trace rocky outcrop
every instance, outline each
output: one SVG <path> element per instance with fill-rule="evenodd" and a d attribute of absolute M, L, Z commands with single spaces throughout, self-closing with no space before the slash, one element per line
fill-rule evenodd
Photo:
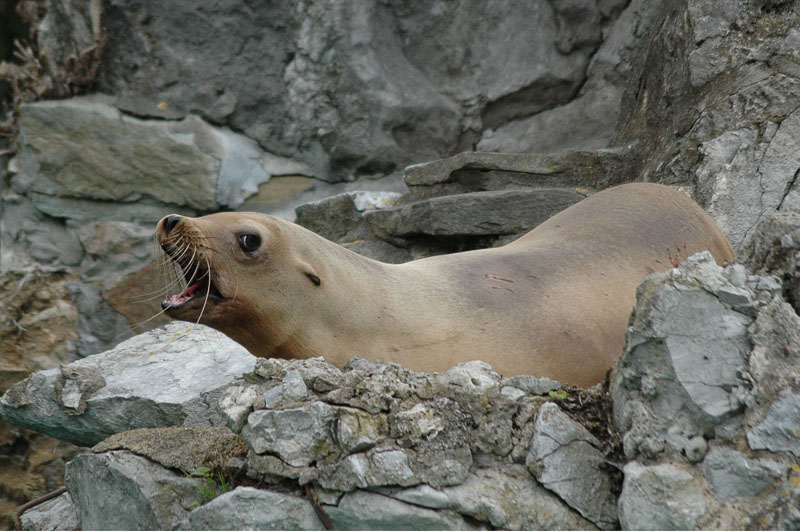
<path fill-rule="evenodd" d="M 680 268 L 648 277 L 640 287 L 624 352 L 614 368 L 610 389 L 615 423 L 620 433 L 627 462 L 624 469 L 625 479 L 619 501 L 619 518 L 623 528 L 796 528 L 800 522 L 800 513 L 792 503 L 800 494 L 796 485 L 800 427 L 795 389 L 800 362 L 800 318 L 781 296 L 781 284 L 777 277 L 751 275 L 738 263 L 723 269 L 706 253 L 690 257 Z"/>
<path fill-rule="evenodd" d="M 737 0 L 720 3 L 701 0 L 664 2 L 660 16 L 648 29 L 649 35 L 634 61 L 624 94 L 614 142 L 621 145 L 635 144 L 636 174 L 647 180 L 691 187 L 700 202 L 717 221 L 738 252 L 760 219 L 777 210 L 786 211 L 800 207 L 800 196 L 794 182 L 800 166 L 797 129 L 799 118 L 796 102 L 800 84 L 796 69 L 800 14 L 791 2 L 756 2 Z"/>

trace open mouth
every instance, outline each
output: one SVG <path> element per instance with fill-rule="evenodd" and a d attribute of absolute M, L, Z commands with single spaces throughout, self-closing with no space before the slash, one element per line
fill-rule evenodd
<path fill-rule="evenodd" d="M 185 256 L 177 258 L 173 256 L 173 251 L 166 246 L 162 246 L 166 252 L 181 269 L 187 288 L 180 292 L 167 297 L 161 304 L 163 310 L 175 310 L 197 306 L 201 307 L 209 304 L 215 304 L 225 298 L 214 284 L 211 273 L 207 263 L 204 264 L 202 260 L 195 260 Z"/>

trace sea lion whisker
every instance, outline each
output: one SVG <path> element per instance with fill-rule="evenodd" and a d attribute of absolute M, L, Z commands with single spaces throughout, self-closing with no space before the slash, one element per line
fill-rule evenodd
<path fill-rule="evenodd" d="M 205 260 L 207 267 L 206 273 L 208 277 L 207 287 L 202 308 L 195 324 L 199 324 L 205 310 L 207 304 L 211 289 L 212 284 L 211 277 L 211 271 L 210 264 L 207 258 Z"/>

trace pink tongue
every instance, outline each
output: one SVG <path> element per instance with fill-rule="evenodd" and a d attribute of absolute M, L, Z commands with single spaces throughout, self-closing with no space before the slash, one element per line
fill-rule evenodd
<path fill-rule="evenodd" d="M 169 297 L 169 302 L 173 305 L 179 305 L 184 303 L 192 298 L 194 293 L 197 289 L 200 283 L 198 282 L 188 287 L 183 293 L 173 295 Z"/>

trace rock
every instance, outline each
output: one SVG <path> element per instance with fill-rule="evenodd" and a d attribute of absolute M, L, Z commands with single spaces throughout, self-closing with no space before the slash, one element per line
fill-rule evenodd
<path fill-rule="evenodd" d="M 562 385 L 558 382 L 545 377 L 539 378 L 528 375 L 520 375 L 507 378 L 502 381 L 509 385 L 528 393 L 539 395 L 546 395 L 548 392 L 562 388 Z"/>
<path fill-rule="evenodd" d="M 167 468 L 180 470 L 190 473 L 201 467 L 223 467 L 231 458 L 246 457 L 247 447 L 242 439 L 225 427 L 165 427 L 167 428 L 136 429 L 115 434 L 93 447 L 92 452 L 101 453 L 114 450 L 125 450 L 146 458 Z"/>
<path fill-rule="evenodd" d="M 631 73 L 626 82 L 620 113 L 612 145 L 632 145 L 635 154 L 633 173 L 649 181 L 683 185 L 694 191 L 699 202 L 709 210 L 738 251 L 759 220 L 777 210 L 790 210 L 799 197 L 794 176 L 800 166 L 796 131 L 800 115 L 792 103 L 800 93 L 800 84 L 792 66 L 796 60 L 797 20 L 786 4 L 767 9 L 763 5 L 733 0 L 720 3 L 692 0 L 673 4 L 661 4 L 643 43 L 647 43 L 636 55 Z M 708 104 L 698 107 L 698 100 Z"/>
<path fill-rule="evenodd" d="M 222 391 L 244 373 L 252 370 L 256 360 L 245 349 L 218 333 L 200 326 L 177 322 L 124 342 L 112 350 L 74 362 L 61 368 L 36 373 L 7 392 L 0 401 L 0 415 L 7 421 L 82 445 L 94 445 L 112 434 L 135 428 L 164 426 L 225 424 L 224 420 L 213 404 Z M 73 407 L 64 406 L 65 397 Z M 79 390 L 77 400 L 72 390 Z"/>
<path fill-rule="evenodd" d="M 24 104 L 20 111 L 20 126 L 24 143 L 22 147 L 22 172 L 12 180 L 16 191 L 29 195 L 38 209 L 52 216 L 90 222 L 97 219 L 154 222 L 170 207 L 188 213 L 212 210 L 221 207 L 236 208 L 274 174 L 295 174 L 310 173 L 308 167 L 264 152 L 250 139 L 230 131 L 214 129 L 196 116 L 188 116 L 179 122 L 146 121 L 123 115 L 103 98 L 85 98 Z"/>
<path fill-rule="evenodd" d="M 368 225 L 377 235 L 387 239 L 422 235 L 439 237 L 504 235 L 526 232 L 558 212 L 583 199 L 584 195 L 573 189 L 527 189 L 523 190 L 491 191 L 432 198 L 392 208 L 370 211 L 364 216 Z"/>
<path fill-rule="evenodd" d="M 490 523 L 492 527 L 513 530 L 551 529 L 555 528 L 574 529 L 588 529 L 595 528 L 590 523 L 571 510 L 561 501 L 534 481 L 522 466 L 515 465 L 505 468 L 480 468 L 472 472 L 460 485 L 437 489 L 422 485 L 399 491 L 384 491 L 391 497 L 417 505 L 435 509 L 449 508 L 461 514 Z"/>
<path fill-rule="evenodd" d="M 411 166 L 405 169 L 405 179 L 412 196 L 420 198 L 485 191 L 515 189 L 526 187 L 538 187 L 545 188 L 568 187 L 599 189 L 622 183 L 621 176 L 627 160 L 626 150 L 603 150 L 590 152 L 572 151 L 548 154 L 497 153 L 465 152 L 448 158 Z"/>
<path fill-rule="evenodd" d="M 489 8 L 480 2 L 456 5 L 419 6 L 367 4 L 340 5 L 322 1 L 308 1 L 295 5 L 276 5 L 256 13 L 240 6 L 201 5 L 147 6 L 135 14 L 121 1 L 105 6 L 106 41 L 100 90 L 116 96 L 119 107 L 136 115 L 175 119 L 193 113 L 247 135 L 268 150 L 312 165 L 317 176 L 332 180 L 355 175 L 385 174 L 415 161 L 430 160 L 471 146 L 485 128 L 497 128 L 507 122 L 569 102 L 586 80 L 586 69 L 608 26 L 615 20 L 619 9 L 600 9 L 593 1 L 551 3 L 540 1 L 526 4 L 504 1 Z M 203 35 L 176 30 L 189 16 Z M 263 39 L 271 43 L 267 50 L 252 44 Z M 154 60 L 142 63 L 145 54 Z M 251 67 L 259 64 L 258 75 Z"/>
<path fill-rule="evenodd" d="M 800 252 L 800 212 L 793 211 L 775 213 L 762 219 L 752 232 L 749 240 L 745 242 L 742 255 L 744 264 L 753 271 L 762 275 L 774 275 L 783 280 L 785 295 L 796 311 L 800 311 Z"/>
<path fill-rule="evenodd" d="M 292 495 L 242 486 L 221 495 L 206 504 L 191 511 L 187 529 L 192 530 L 325 530 L 309 501 L 303 498 Z"/>
<path fill-rule="evenodd" d="M 74 501 L 81 530 L 121 529 L 132 530 L 172 529 L 188 523 L 188 509 L 200 498 L 197 491 L 201 481 L 171 472 L 145 459 L 125 451 L 112 451 L 107 453 L 80 455 L 67 465 L 65 481 L 67 488 Z M 121 500 L 127 501 L 124 505 L 119 504 Z"/>
<path fill-rule="evenodd" d="M 616 500 L 612 493 L 612 482 L 608 473 L 601 469 L 604 459 L 601 449 L 602 444 L 584 427 L 571 419 L 554 403 L 545 403 L 541 407 L 537 416 L 529 453 L 526 459 L 526 465 L 544 486 L 559 495 L 562 499 L 601 529 L 614 529 L 617 523 Z"/>
<path fill-rule="evenodd" d="M 450 512 L 439 512 L 399 501 L 379 494 L 357 490 L 344 495 L 336 506 L 323 505 L 323 509 L 328 514 L 335 529 L 350 530 L 386 530 L 393 529 L 416 530 L 475 530 L 463 518 Z"/>
<path fill-rule="evenodd" d="M 295 209 L 297 216 L 296 223 L 330 240 L 335 241 L 354 239 L 356 235 L 355 231 L 358 227 L 365 211 L 390 207 L 395 204 L 401 195 L 396 192 L 355 191 L 339 194 L 319 201 L 302 204 Z"/>
<path fill-rule="evenodd" d="M 20 524 L 22 530 L 79 530 L 78 519 L 75 508 L 69 493 L 63 493 L 62 495 L 38 505 L 26 511 L 20 515 Z"/>
<path fill-rule="evenodd" d="M 626 456 L 633 458 L 639 453 L 651 456 L 667 447 L 668 452 L 685 455 L 695 462 L 701 459 L 708 445 L 698 439 L 714 431 L 713 427 L 742 412 L 751 386 L 743 378 L 750 349 L 748 331 L 758 306 L 758 298 L 749 287 L 739 288 L 731 284 L 724 269 L 716 265 L 708 252 L 687 258 L 679 268 L 648 276 L 637 291 L 637 304 L 633 312 L 624 353 L 614 366 L 611 388 L 615 422 L 622 435 Z M 752 287 L 758 284 L 758 279 L 753 279 Z"/>
<path fill-rule="evenodd" d="M 279 410 L 258 410 L 249 415 L 247 424 L 242 431 L 242 436 L 254 452 L 275 454 L 291 466 L 305 466 L 325 456 L 330 444 L 333 421 L 335 417 L 335 409 L 325 403 L 313 402 L 294 408 Z"/>
<path fill-rule="evenodd" d="M 768 449 L 772 451 L 788 451 L 800 458 L 800 394 L 793 393 L 789 390 L 784 390 L 769 408 L 764 419 L 757 425 L 747 431 L 747 440 L 751 449 Z"/>
<path fill-rule="evenodd" d="M 716 496 L 723 499 L 746 498 L 757 496 L 772 482 L 782 474 L 785 468 L 775 461 L 767 459 L 749 458 L 745 455 L 734 450 L 722 447 L 714 447 L 706 456 L 703 462 L 703 468 L 712 490 Z"/>
<path fill-rule="evenodd" d="M 623 530 L 668 530 L 679 529 L 688 530 L 697 528 L 698 521 L 706 512 L 706 506 L 699 488 L 695 485 L 693 475 L 670 464 L 661 464 L 653 466 L 644 466 L 635 461 L 627 464 L 624 469 L 625 479 L 619 501 L 619 517 Z"/>
<path fill-rule="evenodd" d="M 308 396 L 308 390 L 300 373 L 295 370 L 291 370 L 286 373 L 281 384 L 269 389 L 264 395 L 265 407 L 271 409 L 301 400 Z"/>

